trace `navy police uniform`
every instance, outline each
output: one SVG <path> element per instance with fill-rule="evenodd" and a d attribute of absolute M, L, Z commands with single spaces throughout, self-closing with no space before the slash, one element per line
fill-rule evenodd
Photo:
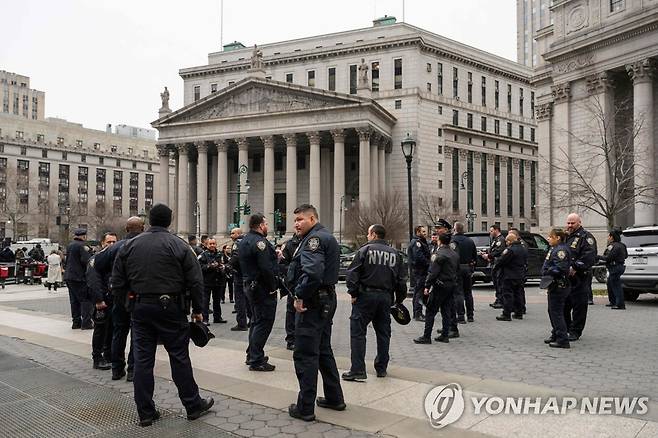
<path fill-rule="evenodd" d="M 528 256 L 528 252 L 519 239 L 504 249 L 497 263 L 497 267 L 501 270 L 500 274 L 502 277 L 502 288 L 503 308 L 502 315 L 497 319 L 509 319 L 513 311 L 515 319 L 522 319 L 523 309 L 523 285 L 526 274 L 526 268 Z"/>
<path fill-rule="evenodd" d="M 66 282 L 68 289 L 71 309 L 72 325 L 73 329 L 81 328 L 85 329 L 89 329 L 93 328 L 92 319 L 92 310 L 93 306 L 90 299 L 88 288 L 86 281 L 86 273 L 87 265 L 91 256 L 91 252 L 90 248 L 86 246 L 83 240 L 76 235 L 82 232 L 77 230 L 75 239 L 67 246 L 66 267 L 63 280 Z"/>
<path fill-rule="evenodd" d="M 447 341 L 449 334 L 453 325 L 454 294 L 458 284 L 460 258 L 458 253 L 449 246 L 439 245 L 438 249 L 432 257 L 429 273 L 423 287 L 431 290 L 427 302 L 427 307 L 423 339 L 430 342 L 436 314 L 440 311 L 442 319 L 442 334 L 438 340 Z"/>
<path fill-rule="evenodd" d="M 90 294 L 92 305 L 94 305 L 93 313 L 94 325 L 92 337 L 92 357 L 95 368 L 106 369 L 110 369 L 111 355 L 112 329 L 111 311 L 112 305 L 112 298 L 109 288 L 109 279 L 111 272 L 106 275 L 102 276 L 94 269 L 96 258 L 111 248 L 107 247 L 99 253 L 92 256 L 88 263 L 86 274 L 86 279 Z M 94 306 L 103 302 L 108 306 L 104 309 L 98 309 Z"/>
<path fill-rule="evenodd" d="M 203 317 L 204 322 L 208 323 L 209 316 L 210 301 L 212 297 L 213 323 L 225 323 L 226 321 L 222 318 L 221 299 L 221 295 L 222 291 L 221 286 L 223 275 L 222 271 L 223 267 L 222 262 L 223 260 L 221 252 L 206 250 L 197 256 L 200 264 L 203 276 L 204 286 Z"/>
<path fill-rule="evenodd" d="M 233 288 L 235 303 L 236 320 L 237 324 L 233 329 L 246 331 L 248 328 L 248 319 L 251 319 L 252 315 L 250 304 L 244 292 L 243 285 L 243 278 L 239 258 L 239 249 L 240 243 L 244 236 L 240 236 L 233 244 L 231 250 L 231 255 L 229 263 L 233 272 Z"/>
<path fill-rule="evenodd" d="M 410 267 L 413 274 L 414 288 L 412 307 L 413 318 L 418 318 L 422 317 L 422 303 L 423 291 L 430 261 L 430 248 L 425 238 L 416 236 L 410 242 L 408 249 L 408 258 Z"/>
<path fill-rule="evenodd" d="M 571 258 L 571 266 L 576 273 L 570 277 L 571 285 L 571 292 L 565 306 L 565 316 L 571 340 L 576 340 L 582 335 L 586 322 L 588 306 L 588 295 L 591 288 L 591 269 L 595 262 L 597 257 L 596 250 L 596 243 L 592 235 L 580 226 L 578 229 L 568 235 L 566 243 L 569 249 Z"/>
<path fill-rule="evenodd" d="M 276 253 L 271 243 L 261 234 L 252 230 L 243 237 L 239 244 L 239 260 L 242 273 L 243 289 L 252 308 L 252 317 L 249 332 L 249 342 L 247 350 L 247 361 L 251 369 L 257 369 L 266 363 L 264 352 L 264 347 L 271 332 L 275 319 L 277 300 L 276 290 L 277 286 L 275 274 L 278 270 Z"/>
<path fill-rule="evenodd" d="M 317 223 L 303 238 L 294 255 L 288 271 L 288 282 L 294 285 L 295 297 L 302 300 L 307 310 L 297 314 L 295 330 L 295 346 L 293 357 L 296 373 L 300 388 L 296 408 L 301 415 L 313 415 L 317 393 L 318 370 L 322 376 L 325 400 L 332 405 L 344 404 L 344 399 L 337 367 L 331 345 L 332 320 L 336 310 L 336 300 L 335 285 L 338 281 L 340 254 L 338 243 L 332 234 L 322 225 Z"/>
<path fill-rule="evenodd" d="M 614 241 L 607 246 L 603 256 L 599 256 L 599 259 L 605 262 L 608 273 L 607 285 L 609 304 L 621 309 L 625 308 L 624 296 L 621 281 L 621 276 L 625 271 L 625 260 L 628 255 L 626 245 L 620 242 Z"/>
<path fill-rule="evenodd" d="M 458 322 L 465 322 L 465 315 L 471 321 L 473 321 L 474 311 L 474 305 L 472 291 L 472 277 L 477 259 L 477 249 L 475 244 L 471 238 L 462 233 L 457 233 L 452 237 L 452 241 L 456 244 L 460 260 L 459 273 L 461 289 L 461 294 L 458 296 L 459 300 L 456 304 L 457 308 L 457 316 Z"/>
<path fill-rule="evenodd" d="M 401 258 L 396 250 L 390 246 L 383 240 L 376 239 L 367 243 L 358 250 L 348 270 L 346 278 L 347 291 L 355 301 L 352 306 L 350 320 L 351 374 L 365 374 L 366 333 L 368 325 L 372 322 L 377 341 L 377 354 L 374 360 L 374 367 L 378 376 L 385 376 L 389 360 L 389 351 L 391 332 L 390 308 L 394 302 L 402 303 L 407 294 L 406 277 Z"/>
<path fill-rule="evenodd" d="M 285 327 L 286 335 L 285 339 L 288 350 L 294 350 L 294 345 L 295 319 L 296 312 L 294 308 L 294 296 L 288 293 L 286 306 Z M 287 271 L 294 254 L 300 242 L 300 240 L 295 233 L 293 237 L 282 245 L 282 256 L 280 262 L 280 268 L 284 275 Z M 292 286 L 288 284 L 289 289 Z"/>
<path fill-rule="evenodd" d="M 157 342 L 162 342 L 169 356 L 173 381 L 177 387 L 179 396 L 188 414 L 198 411 L 204 407 L 204 401 L 200 398 L 189 356 L 189 334 L 188 309 L 185 303 L 185 294 L 189 292 L 194 315 L 202 313 L 203 305 L 203 281 L 201 269 L 194 252 L 187 243 L 172 234 L 164 227 L 153 226 L 148 230 L 124 244 L 118 253 L 112 276 L 112 289 L 119 295 L 134 297 L 132 316 L 133 341 L 135 362 L 134 373 L 134 397 L 141 420 L 157 417 L 153 399 L 154 382 L 153 371 Z"/>
<path fill-rule="evenodd" d="M 501 256 L 506 247 L 505 237 L 501 234 L 493 239 L 492 238 L 488 255 L 491 266 L 491 272 L 492 280 L 495 290 L 495 302 L 491 305 L 494 307 L 502 307 L 502 279 L 500 276 L 500 270 L 497 265 L 497 261 Z"/>
<path fill-rule="evenodd" d="M 569 269 L 571 262 L 568 246 L 564 243 L 560 243 L 550 248 L 543 264 L 541 272 L 542 276 L 550 276 L 552 280 L 547 289 L 548 301 L 548 310 L 549 318 L 552 326 L 551 337 L 547 339 L 548 343 L 556 343 L 556 346 L 565 346 L 569 344 L 566 322 L 564 316 L 564 310 L 565 302 L 570 292 L 569 275 Z"/>

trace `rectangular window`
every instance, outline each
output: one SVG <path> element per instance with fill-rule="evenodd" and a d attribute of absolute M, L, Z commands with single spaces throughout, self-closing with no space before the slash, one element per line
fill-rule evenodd
<path fill-rule="evenodd" d="M 439 179 L 438 182 L 438 189 L 443 189 L 443 180 Z"/>
<path fill-rule="evenodd" d="M 135 172 L 131 172 L 129 176 L 129 212 L 131 216 L 137 215 L 138 209 L 138 196 L 139 178 L 139 174 Z"/>
<path fill-rule="evenodd" d="M 81 140 L 76 140 L 76 146 L 78 147 L 82 147 L 83 145 L 83 141 Z"/>
<path fill-rule="evenodd" d="M 532 161 L 530 169 L 531 170 L 530 181 L 530 193 L 531 215 L 533 218 L 536 217 L 536 162 Z"/>
<path fill-rule="evenodd" d="M 48 150 L 46 149 L 42 149 L 42 158 L 48 158 Z"/>
<path fill-rule="evenodd" d="M 495 82 L 494 99 L 495 109 L 498 110 L 499 108 L 499 81 L 496 80 Z"/>
<path fill-rule="evenodd" d="M 357 65 L 355 64 L 349 66 L 349 94 L 356 94 L 357 92 Z"/>
<path fill-rule="evenodd" d="M 396 100 L 395 99 L 394 104 L 395 109 L 401 109 L 402 103 L 402 101 L 400 100 Z"/>
<path fill-rule="evenodd" d="M 496 119 L 495 121 L 494 119 L 494 133 L 496 134 L 500 134 L 500 121 Z"/>
<path fill-rule="evenodd" d="M 437 133 L 439 137 L 442 137 L 442 128 L 438 128 L 438 129 Z"/>
<path fill-rule="evenodd" d="M 144 196 L 145 200 L 145 210 L 148 211 L 153 206 L 154 190 L 154 175 L 150 174 L 145 174 L 145 192 Z"/>
<path fill-rule="evenodd" d="M 194 86 L 193 91 L 194 97 L 194 101 L 198 101 L 200 98 L 200 86 L 196 85 L 198 86 Z"/>
<path fill-rule="evenodd" d="M 481 129 L 483 132 L 487 132 L 487 118 L 483 116 L 481 118 Z"/>
<path fill-rule="evenodd" d="M 332 67 L 328 69 L 328 90 L 333 91 L 337 90 L 336 89 L 336 67 Z"/>
<path fill-rule="evenodd" d="M 520 159 L 519 170 L 519 213 L 520 217 L 525 217 L 525 171 L 524 167 L 525 161 Z"/>
<path fill-rule="evenodd" d="M 402 73 L 403 75 L 402 66 L 402 60 L 403 59 L 399 58 L 394 60 L 394 89 L 402 89 Z"/>
<path fill-rule="evenodd" d="M 210 85 L 210 89 L 211 93 L 213 93 L 217 92 L 217 85 L 218 84 L 214 83 Z"/>
<path fill-rule="evenodd" d="M 487 156 L 484 152 L 481 156 L 481 174 L 480 178 L 481 184 L 481 215 L 488 215 L 488 202 L 487 195 L 488 175 Z"/>
<path fill-rule="evenodd" d="M 524 114 L 524 92 L 523 88 L 519 88 L 519 113 L 522 117 Z"/>
<path fill-rule="evenodd" d="M 486 106 L 486 77 L 482 76 L 481 79 L 481 98 L 482 106 Z"/>
<path fill-rule="evenodd" d="M 524 138 L 524 126 L 520 125 L 519 126 L 519 139 L 523 140 Z"/>
<path fill-rule="evenodd" d="M 285 82 L 288 83 L 293 83 L 294 77 L 293 73 L 287 73 L 285 76 Z"/>
<path fill-rule="evenodd" d="M 453 114 L 452 119 L 452 123 L 454 126 L 458 126 L 459 124 L 459 111 L 457 110 L 453 110 L 452 112 Z"/>
<path fill-rule="evenodd" d="M 455 67 L 453 67 L 453 98 L 458 98 L 458 69 Z"/>
<path fill-rule="evenodd" d="M 513 194 L 514 190 L 513 183 L 513 171 L 512 158 L 507 158 L 507 213 L 508 217 L 513 217 Z"/>
<path fill-rule="evenodd" d="M 442 115 L 442 107 L 440 104 L 438 107 L 438 114 L 441 115 Z"/>
<path fill-rule="evenodd" d="M 379 91 L 380 80 L 379 75 L 379 62 L 372 62 L 371 66 L 371 70 L 372 80 L 371 88 L 373 92 Z"/>
<path fill-rule="evenodd" d="M 507 96 L 508 112 L 512 112 L 512 86 L 513 85 L 509 84 L 507 86 Z"/>
<path fill-rule="evenodd" d="M 610 0 L 610 13 L 613 13 L 624 9 L 625 5 L 625 0 Z"/>
<path fill-rule="evenodd" d="M 496 217 L 499 217 L 501 213 L 500 210 L 501 204 L 500 199 L 501 201 L 501 195 L 500 191 L 501 187 L 500 162 L 500 157 L 496 155 L 494 158 L 494 213 Z"/>
<path fill-rule="evenodd" d="M 426 87 L 427 92 L 431 92 L 432 90 L 431 86 L 433 85 L 429 82 L 427 82 Z"/>
<path fill-rule="evenodd" d="M 459 192 L 460 184 L 459 161 L 459 151 L 454 148 L 452 156 L 452 206 L 453 212 L 459 211 Z"/>
<path fill-rule="evenodd" d="M 307 71 L 307 86 L 311 87 L 315 87 L 315 70 L 311 70 Z"/>
<path fill-rule="evenodd" d="M 438 145 L 437 149 L 437 153 L 440 154 L 444 153 L 443 152 L 443 147 L 442 145 Z"/>
<path fill-rule="evenodd" d="M 535 95 L 534 91 L 531 91 L 530 107 L 531 113 L 531 118 L 535 119 Z"/>
<path fill-rule="evenodd" d="M 26 156 L 27 154 L 27 147 L 25 146 L 21 146 L 20 149 L 20 155 Z"/>
<path fill-rule="evenodd" d="M 472 73 L 470 72 L 468 72 L 467 91 L 467 99 L 468 103 L 472 103 Z"/>
<path fill-rule="evenodd" d="M 441 172 L 443 171 L 443 164 L 444 163 L 440 162 L 438 164 L 438 171 Z"/>
<path fill-rule="evenodd" d="M 535 142 L 535 128 L 530 128 L 530 140 L 531 142 Z"/>
<path fill-rule="evenodd" d="M 472 129 L 473 127 L 473 114 L 469 113 L 467 113 L 467 128 Z"/>
<path fill-rule="evenodd" d="M 437 94 L 442 95 L 443 91 L 443 67 L 442 63 L 437 63 Z"/>
<path fill-rule="evenodd" d="M 512 137 L 512 124 L 511 122 L 507 122 L 507 135 L 508 137 Z"/>

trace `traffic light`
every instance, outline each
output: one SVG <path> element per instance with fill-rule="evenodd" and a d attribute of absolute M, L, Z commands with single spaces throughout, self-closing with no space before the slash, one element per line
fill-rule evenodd
<path fill-rule="evenodd" d="M 245 203 L 243 209 L 245 215 L 250 215 L 251 213 L 251 206 L 249 204 Z"/>

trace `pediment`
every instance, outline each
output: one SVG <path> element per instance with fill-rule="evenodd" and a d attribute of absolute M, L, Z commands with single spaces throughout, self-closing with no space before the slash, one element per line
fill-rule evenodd
<path fill-rule="evenodd" d="M 261 115 L 285 112 L 312 110 L 364 103 L 362 98 L 314 89 L 307 87 L 265 80 L 248 80 L 218 92 L 179 110 L 157 121 L 157 124 L 168 123 L 205 121 L 251 115 Z"/>

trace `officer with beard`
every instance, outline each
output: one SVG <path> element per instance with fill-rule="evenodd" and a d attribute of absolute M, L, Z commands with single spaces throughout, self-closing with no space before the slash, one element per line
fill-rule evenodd
<path fill-rule="evenodd" d="M 204 282 L 204 296 L 203 321 L 207 326 L 209 323 L 209 312 L 210 300 L 212 297 L 213 307 L 213 323 L 226 323 L 227 321 L 222 318 L 220 281 L 222 276 L 222 255 L 217 249 L 217 244 L 215 238 L 211 239 L 206 236 L 205 250 L 197 257 L 201 265 Z"/>
<path fill-rule="evenodd" d="M 427 235 L 427 231 L 425 227 L 421 226 L 417 226 L 415 230 L 415 236 L 410 242 L 408 249 L 408 257 L 410 266 L 413 274 L 414 288 L 412 307 L 414 321 L 424 321 L 422 300 L 425 281 L 429 265 L 430 257 L 430 249 L 426 239 Z"/>

